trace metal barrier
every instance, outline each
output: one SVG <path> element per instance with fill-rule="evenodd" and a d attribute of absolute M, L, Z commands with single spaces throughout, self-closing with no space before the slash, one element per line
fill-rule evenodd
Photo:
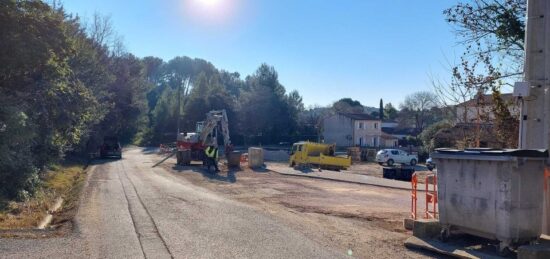
<path fill-rule="evenodd" d="M 424 218 L 429 219 L 433 219 L 438 218 L 437 201 L 437 176 L 432 173 L 426 177 L 425 182 L 425 207 Z M 418 178 L 417 173 L 412 174 L 411 185 L 412 185 L 411 192 L 411 210 L 410 215 L 412 219 L 417 219 L 417 202 L 418 198 L 417 194 L 418 188 Z M 432 184 L 432 189 L 429 188 L 430 183 Z"/>
<path fill-rule="evenodd" d="M 411 193 L 411 217 L 412 219 L 416 219 L 417 217 L 417 189 L 418 179 L 416 173 L 413 173 L 411 181 L 412 186 Z"/>
<path fill-rule="evenodd" d="M 437 197 L 437 177 L 435 174 L 431 174 L 426 177 L 425 183 L 426 197 L 425 218 L 428 219 L 433 219 L 438 218 Z M 430 190 L 429 185 L 431 181 L 433 189 Z M 431 204 L 431 209 L 430 207 Z"/>

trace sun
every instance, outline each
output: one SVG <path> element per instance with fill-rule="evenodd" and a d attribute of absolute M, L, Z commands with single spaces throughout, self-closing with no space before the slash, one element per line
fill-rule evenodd
<path fill-rule="evenodd" d="M 219 6 L 223 0 L 194 0 L 197 2 L 202 5 L 206 7 L 212 7 Z"/>
<path fill-rule="evenodd" d="M 238 12 L 239 12 L 242 0 L 178 0 L 181 4 L 181 8 L 183 16 L 186 19 L 197 25 L 212 27 L 228 26 L 234 22 L 238 17 Z"/>

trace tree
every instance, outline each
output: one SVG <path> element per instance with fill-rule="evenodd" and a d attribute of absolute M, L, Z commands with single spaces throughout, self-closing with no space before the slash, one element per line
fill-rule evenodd
<path fill-rule="evenodd" d="M 412 120 L 416 129 L 422 131 L 425 126 L 429 118 L 429 112 L 432 108 L 436 107 L 435 99 L 437 98 L 434 93 L 425 91 L 420 91 L 406 96 L 405 100 L 400 106 L 401 109 L 406 121 Z"/>
<path fill-rule="evenodd" d="M 384 120 L 384 108 L 383 101 L 384 100 L 380 99 L 379 108 L 379 116 L 380 120 Z"/>
<path fill-rule="evenodd" d="M 278 82 L 278 75 L 274 68 L 266 64 L 262 64 L 254 74 L 246 78 L 246 87 L 250 90 L 241 94 L 239 100 L 240 106 L 239 110 L 240 126 L 241 131 L 247 136 L 255 136 L 260 138 L 265 143 L 274 143 L 285 140 L 296 132 L 297 128 L 298 114 L 303 108 L 302 99 L 298 92 L 294 91 L 287 95 L 285 88 Z"/>
<path fill-rule="evenodd" d="M 447 22 L 454 26 L 456 35 L 462 39 L 460 43 L 465 46 L 465 50 L 460 59 L 459 64 L 452 67 L 452 82 L 448 85 L 437 84 L 438 93 L 442 96 L 464 99 L 483 95 L 488 92 L 493 92 L 493 103 L 498 106 L 503 103 L 500 93 L 503 86 L 510 85 L 521 78 L 523 68 L 526 0 L 495 0 L 489 1 L 475 0 L 473 1 L 461 2 L 444 11 Z M 506 127 L 498 122 L 494 129 L 498 135 L 506 136 L 517 135 L 517 132 L 505 132 L 509 130 L 515 130 L 515 127 Z M 502 108 L 492 106 L 497 121 L 509 121 L 509 116 Z M 513 141 L 506 144 L 513 147 L 517 143 Z"/>
<path fill-rule="evenodd" d="M 362 104 L 358 101 L 354 100 L 350 98 L 343 98 L 334 103 L 332 107 L 335 112 L 344 113 L 362 113 L 364 112 L 364 108 Z"/>
<path fill-rule="evenodd" d="M 149 85 L 146 78 L 144 67 L 141 60 L 130 54 L 118 57 L 113 57 L 110 66 L 110 70 L 113 74 L 115 78 L 114 82 L 110 85 L 110 89 L 113 106 L 111 107 L 99 126 L 103 134 L 117 136 L 125 143 L 131 142 L 133 138 L 139 131 L 148 126 L 148 120 L 147 113 L 148 109 L 146 95 L 149 89 Z"/>
<path fill-rule="evenodd" d="M 204 119 L 205 113 L 211 110 L 225 109 L 228 113 L 230 130 L 234 136 L 239 132 L 251 135 L 262 133 L 262 143 L 273 143 L 293 137 L 301 131 L 300 116 L 304 110 L 302 98 L 296 90 L 288 93 L 278 80 L 278 75 L 273 67 L 262 64 L 254 74 L 242 80 L 239 74 L 219 70 L 205 60 L 186 57 L 175 57 L 167 62 L 155 57 L 138 58 L 127 52 L 112 26 L 108 16 L 94 15 L 92 23 L 88 26 L 83 25 L 78 17 L 67 14 L 62 7 L 53 7 L 41 1 L 2 1 L 0 12 L 0 110 L 0 182 L 5 183 L 0 188 L 0 197 L 27 199 L 40 185 L 39 173 L 50 166 L 63 160 L 67 154 L 78 155 L 96 151 L 104 136 L 116 135 L 125 143 L 131 142 L 155 144 L 174 141 L 176 129 L 194 130 L 195 122 Z M 180 119 L 184 124 L 178 126 Z"/>
<path fill-rule="evenodd" d="M 390 103 L 387 103 L 384 107 L 384 111 L 383 111 L 385 118 L 389 119 L 390 120 L 394 120 L 396 119 L 398 114 L 398 110 Z"/>
<path fill-rule="evenodd" d="M 448 121 L 444 120 L 439 122 L 438 122 L 427 127 L 419 136 L 422 142 L 423 146 L 428 152 L 432 152 L 434 149 L 442 147 L 450 147 L 454 146 L 453 144 L 440 139 L 436 139 L 436 134 L 442 130 L 453 128 L 453 124 Z"/>
<path fill-rule="evenodd" d="M 73 38 L 77 23 L 66 20 L 66 16 L 62 9 L 54 9 L 40 1 L 4 1 L 0 10 L 0 34 L 2 38 L 0 42 L 0 100 L 2 104 L 0 110 L 0 123 L 3 129 L 0 133 L 0 154 L 3 162 L 0 162 L 0 179 L 6 184 L 0 187 L 0 195 L 4 196 L 24 198 L 33 192 L 39 180 L 37 173 L 48 165 L 57 161 L 84 139 L 89 125 L 97 120 L 97 103 L 92 91 L 72 68 L 72 60 L 79 48 L 78 43 L 84 39 L 78 37 Z"/>

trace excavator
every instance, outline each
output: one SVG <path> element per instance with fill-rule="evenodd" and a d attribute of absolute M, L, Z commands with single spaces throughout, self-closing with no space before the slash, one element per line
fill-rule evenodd
<path fill-rule="evenodd" d="M 177 149 L 176 157 L 177 157 L 177 165 L 190 165 L 192 161 L 202 161 L 204 164 L 205 158 L 205 147 L 212 146 L 218 147 L 218 134 L 220 130 L 223 137 L 225 150 L 226 155 L 233 150 L 229 135 L 228 120 L 226 110 L 214 110 L 207 113 L 205 121 L 197 122 L 196 127 L 196 131 L 191 133 L 184 132 L 178 134 L 176 143 Z"/>

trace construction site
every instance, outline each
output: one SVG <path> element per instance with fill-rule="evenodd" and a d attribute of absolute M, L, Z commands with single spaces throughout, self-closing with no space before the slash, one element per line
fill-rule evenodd
<path fill-rule="evenodd" d="M 92 7 L 67 4 L 78 12 L 70 14 L 60 2 L 9 1 L 0 5 L 0 21 L 6 21 L 6 43 L 0 58 L 16 52 L 18 57 L 2 58 L 10 67 L 0 71 L 0 258 L 504 258 L 535 259 L 550 258 L 550 0 L 460 0 L 449 7 L 431 9 L 402 1 L 392 14 L 387 3 L 357 3 L 347 6 L 319 4 L 320 9 L 311 14 L 312 4 L 292 6 L 303 11 L 286 13 L 288 7 L 229 0 L 186 0 L 168 8 L 164 2 L 140 6 L 139 14 L 157 15 L 153 26 L 155 34 L 169 20 L 172 37 L 200 38 L 199 43 L 175 49 L 212 48 L 199 54 L 230 60 L 219 42 L 231 42 L 256 56 L 266 52 L 283 64 L 284 75 L 265 63 L 249 76 L 219 68 L 205 60 L 180 55 L 168 61 L 141 53 L 136 56 L 126 50 L 110 26 L 110 16 L 94 15 L 92 22 L 83 22 L 77 13 Z M 435 31 L 421 40 L 410 35 L 432 30 L 432 24 L 423 24 L 421 17 L 402 19 L 413 13 L 424 18 L 424 10 L 454 27 L 463 55 L 446 72 L 452 77 L 440 79 L 430 75 L 431 90 L 412 92 L 415 80 L 397 62 L 414 59 L 407 67 L 428 65 L 419 61 L 430 56 L 406 45 L 398 56 L 400 42 L 424 42 L 423 49 L 437 48 L 426 43 L 441 40 Z M 375 28 L 390 48 L 372 47 L 371 39 L 357 36 L 365 24 L 344 23 L 346 16 L 362 15 L 368 9 L 371 24 L 383 19 Z M 324 62 L 318 59 L 292 64 L 308 55 L 326 56 L 330 69 L 308 78 L 307 73 L 293 74 L 295 69 Z M 250 37 L 264 45 L 280 36 L 278 45 L 288 44 L 282 52 L 277 44 L 261 52 L 238 39 Z M 378 80 L 366 91 L 353 75 L 365 73 Z M 335 93 L 347 95 L 324 107 L 316 104 L 322 93 L 334 99 Z M 328 90 L 319 74 L 327 74 L 343 83 Z M 354 36 L 311 39 L 325 34 L 325 29 Z M 167 9 L 186 19 L 161 19 Z M 337 58 L 327 54 L 334 43 L 341 43 Z M 313 85 L 308 103 L 296 89 L 308 89 Z M 354 70 L 339 63 L 346 59 L 357 59 Z M 283 79 L 303 86 L 285 89 Z M 287 16 L 271 21 L 270 11 Z M 239 54 L 239 69 L 250 66 Z M 315 40 L 323 47 L 308 53 Z M 363 105 L 360 101 L 379 102 L 379 107 Z M 303 28 L 316 33 L 292 33 Z M 383 31 L 399 27 L 395 35 Z M 363 48 L 375 52 L 363 57 Z M 393 72 L 378 75 L 380 68 Z M 311 25 L 306 14 L 317 19 Z M 288 41 L 306 37 L 305 42 Z"/>
<path fill-rule="evenodd" d="M 186 179 L 201 185 L 205 178 L 209 180 L 204 186 L 261 209 L 297 226 L 305 233 L 325 243 L 336 243 L 342 250 L 350 243 L 363 243 L 365 247 L 348 247 L 351 256 L 354 250 L 361 256 L 385 257 L 399 249 L 403 255 L 416 256 L 402 247 L 462 258 L 516 257 L 521 258 L 550 258 L 550 252 L 550 203 L 548 158 L 550 141 L 550 115 L 546 112 L 550 98 L 548 91 L 550 74 L 547 64 L 550 42 L 547 36 L 550 32 L 550 6 L 546 1 L 529 0 L 527 7 L 526 47 L 524 81 L 515 83 L 513 96 L 520 104 L 520 129 L 517 149 L 482 148 L 468 148 L 461 150 L 449 148 L 437 148 L 430 156 L 437 168 L 416 172 L 418 157 L 407 157 L 396 167 L 393 160 L 380 160 L 384 153 L 379 152 L 375 159 L 381 165 L 385 162 L 389 167 L 361 166 L 360 149 L 348 148 L 346 155 L 335 155 L 336 145 L 310 142 L 298 142 L 286 150 L 279 150 L 251 147 L 246 150 L 235 150 L 230 141 L 225 110 L 208 112 L 206 121 L 197 124 L 197 132 L 180 134 L 175 148 L 161 151 L 177 155 L 176 165 L 166 168 L 178 172 L 185 172 L 195 159 L 203 162 L 204 147 L 217 144 L 218 129 L 222 132 L 226 162 L 222 173 L 183 174 Z M 337 231 L 338 240 L 322 240 L 332 231 Z M 360 229 L 370 227 L 376 229 L 364 235 Z M 303 227 L 308 224 L 322 224 L 316 228 Z M 320 228 L 326 233 L 307 233 Z M 308 216 L 308 218 L 296 217 L 297 213 Z M 362 185 L 376 186 L 365 190 Z"/>

